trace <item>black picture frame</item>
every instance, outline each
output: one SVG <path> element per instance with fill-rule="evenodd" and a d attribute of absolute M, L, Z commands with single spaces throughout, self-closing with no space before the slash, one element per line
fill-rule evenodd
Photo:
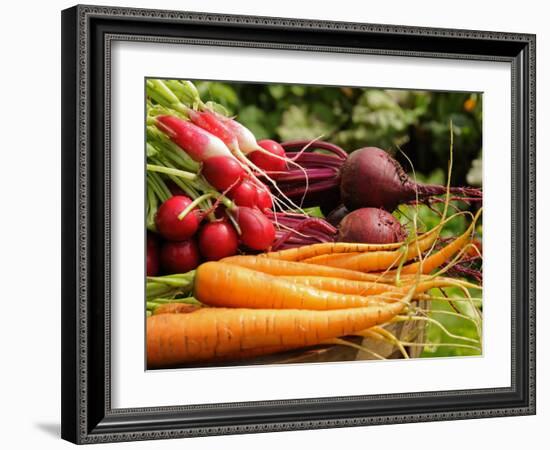
<path fill-rule="evenodd" d="M 535 414 L 535 35 L 527 34 L 274 18 L 79 5 L 62 11 L 62 438 L 79 444 L 88 443 L 276 431 Z M 110 397 L 110 196 L 110 103 L 110 46 L 114 39 L 166 43 L 188 42 L 235 46 L 373 54 L 509 62 L 512 68 L 512 217 L 512 386 L 505 388 L 426 392 L 415 394 L 373 395 L 224 404 L 126 409 L 112 409 Z"/>

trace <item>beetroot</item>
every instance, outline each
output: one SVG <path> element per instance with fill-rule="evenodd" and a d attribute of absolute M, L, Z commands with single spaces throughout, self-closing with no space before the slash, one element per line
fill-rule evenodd
<path fill-rule="evenodd" d="M 266 250 L 272 245 L 275 238 L 275 228 L 271 221 L 259 210 L 247 207 L 238 207 L 235 213 L 235 217 L 241 231 L 241 241 L 249 248 L 255 250 Z"/>
<path fill-rule="evenodd" d="M 330 224 L 334 226 L 338 226 L 344 217 L 348 214 L 349 214 L 349 210 L 342 204 L 331 211 L 330 211 L 331 212 L 327 215 L 326 219 Z"/>
<path fill-rule="evenodd" d="M 155 217 L 155 221 L 158 232 L 166 239 L 176 241 L 185 240 L 194 235 L 198 227 L 200 221 L 198 212 L 195 208 L 181 220 L 177 217 L 192 201 L 188 196 L 178 195 L 170 198 L 163 203 L 159 207 Z"/>
<path fill-rule="evenodd" d="M 184 240 L 186 241 L 172 242 L 166 241 L 162 246 L 160 256 L 162 268 L 169 273 L 185 273 L 196 268 L 199 264 L 200 260 L 200 256 L 198 248 L 194 240 Z"/>
<path fill-rule="evenodd" d="M 340 223 L 338 237 L 338 241 L 343 242 L 378 244 L 384 244 L 404 241 L 406 233 L 403 227 L 397 219 L 391 214 L 383 209 L 373 208 L 360 208 L 346 215 Z"/>
<path fill-rule="evenodd" d="M 378 207 L 391 211 L 400 204 L 414 201 L 418 195 L 420 202 L 430 197 L 446 194 L 446 186 L 415 183 L 405 172 L 400 164 L 385 151 L 375 147 L 367 147 L 352 152 L 342 167 L 341 172 L 342 178 L 340 188 L 343 203 L 350 209 L 355 209 L 361 207 Z M 471 188 L 451 188 L 449 192 L 465 195 L 481 196 L 480 190 Z"/>
<path fill-rule="evenodd" d="M 212 261 L 216 261 L 225 257 L 231 256 L 237 254 L 238 244 L 238 236 L 232 225 L 224 220 L 212 222 L 206 224 L 200 229 L 198 241 L 200 253 L 207 260 Z"/>
<path fill-rule="evenodd" d="M 306 173 L 293 169 L 277 177 L 279 187 L 286 196 L 296 201 L 304 198 L 304 205 L 309 206 L 312 201 L 318 203 L 324 212 L 328 212 L 340 203 L 344 204 L 347 209 L 352 210 L 363 207 L 381 208 L 391 211 L 399 204 L 414 202 L 418 196 L 418 201 L 427 202 L 446 193 L 446 186 L 415 183 L 405 172 L 399 163 L 383 150 L 375 147 L 368 147 L 356 150 L 348 156 L 343 150 L 329 143 L 317 141 L 310 146 L 308 150 L 322 149 L 333 154 L 326 153 L 288 152 L 288 150 L 299 150 L 310 143 L 306 141 L 295 141 L 282 144 L 287 151 L 286 155 L 301 165 Z M 453 187 L 449 189 L 453 195 L 452 199 L 470 202 L 482 200 L 482 189 L 463 187 Z"/>
<path fill-rule="evenodd" d="M 148 232 L 147 235 L 146 258 L 146 272 L 147 276 L 156 276 L 159 271 L 159 258 L 158 243 L 157 239 L 153 233 Z"/>

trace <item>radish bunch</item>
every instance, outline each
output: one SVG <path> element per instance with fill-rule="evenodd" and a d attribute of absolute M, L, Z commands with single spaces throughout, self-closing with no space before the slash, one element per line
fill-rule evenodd
<path fill-rule="evenodd" d="M 279 192 L 283 200 L 275 200 L 271 192 L 278 189 L 266 170 L 284 169 L 287 164 L 279 159 L 271 160 L 273 154 L 284 155 L 284 149 L 275 142 L 258 142 L 248 129 L 236 121 L 204 107 L 190 85 L 175 81 L 151 80 L 147 83 L 148 103 L 147 135 L 148 141 L 148 228 L 158 234 L 159 271 L 176 272 L 193 269 L 203 260 L 216 260 L 235 254 L 239 251 L 263 251 L 271 248 L 276 238 L 275 225 L 266 215 L 275 207 L 274 202 L 284 203 L 284 194 Z M 267 187 L 266 182 L 272 184 L 271 189 Z"/>
<path fill-rule="evenodd" d="M 211 217 L 194 206 L 195 202 L 185 195 L 174 195 L 162 203 L 155 214 L 156 233 L 150 231 L 147 236 L 147 276 L 154 276 L 160 272 L 169 273 L 184 273 L 194 269 L 203 261 L 213 261 L 237 254 L 240 248 L 244 250 L 268 250 L 275 240 L 275 227 L 265 214 L 259 208 L 233 205 L 229 208 L 222 208 L 221 217 Z"/>

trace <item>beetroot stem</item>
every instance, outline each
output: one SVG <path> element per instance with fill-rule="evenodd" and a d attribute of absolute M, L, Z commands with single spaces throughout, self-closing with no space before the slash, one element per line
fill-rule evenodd
<path fill-rule="evenodd" d="M 347 152 L 340 147 L 336 145 L 329 142 L 323 141 L 314 141 L 312 144 L 311 141 L 305 140 L 293 140 L 281 144 L 286 151 L 295 150 L 301 150 L 305 146 L 311 143 L 309 150 L 320 149 L 326 150 L 332 152 L 341 159 L 346 159 L 348 155 Z"/>

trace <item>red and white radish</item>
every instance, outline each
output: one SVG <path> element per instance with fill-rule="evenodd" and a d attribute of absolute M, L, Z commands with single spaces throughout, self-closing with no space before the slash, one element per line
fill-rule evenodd
<path fill-rule="evenodd" d="M 156 122 L 159 129 L 167 134 L 173 142 L 181 148 L 195 161 L 203 163 L 202 173 L 205 177 L 216 189 L 224 190 L 236 183 L 244 176 L 245 172 L 242 166 L 222 140 L 200 127 L 190 122 L 175 116 L 163 115 L 156 117 Z"/>

